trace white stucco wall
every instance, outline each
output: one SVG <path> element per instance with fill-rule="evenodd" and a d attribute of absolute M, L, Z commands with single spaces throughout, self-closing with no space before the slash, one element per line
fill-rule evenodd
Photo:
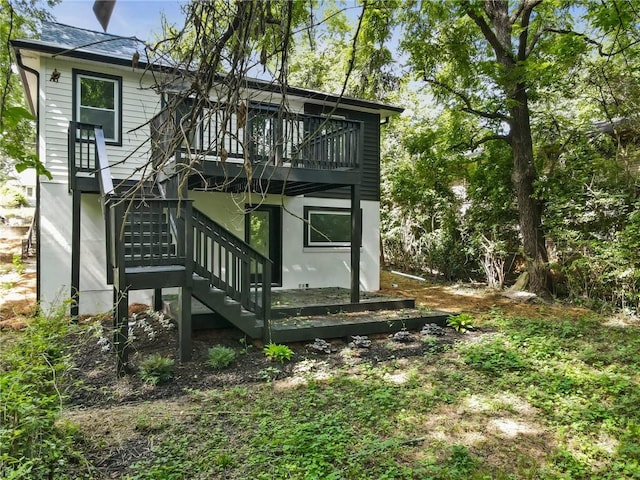
<path fill-rule="evenodd" d="M 350 249 L 346 247 L 324 248 L 303 246 L 303 227 L 304 206 L 349 208 L 349 202 L 344 200 L 296 197 L 283 197 L 270 195 L 262 199 L 254 198 L 253 203 L 262 202 L 273 205 L 284 205 L 282 212 L 283 263 L 282 268 L 282 289 L 296 289 L 303 283 L 311 288 L 326 287 L 350 288 Z M 70 297 L 71 262 L 72 199 L 65 185 L 57 183 L 46 183 L 41 186 L 41 298 L 44 309 L 54 308 Z M 98 195 L 83 194 L 81 205 L 81 249 L 80 314 L 93 314 L 107 311 L 112 308 L 112 288 L 106 282 L 106 255 L 103 217 Z M 189 192 L 195 206 L 239 237 L 244 237 L 244 222 L 243 207 L 250 201 L 247 195 L 235 195 L 213 192 Z M 361 289 L 365 291 L 379 290 L 379 202 L 363 201 L 363 243 L 361 249 Z M 130 304 L 135 302 L 151 304 L 151 291 L 130 291 Z"/>
<path fill-rule="evenodd" d="M 350 247 L 304 247 L 304 206 L 349 208 L 351 202 L 344 200 L 305 197 L 282 197 L 275 195 L 268 195 L 263 198 L 253 197 L 253 204 L 283 205 L 282 214 L 283 243 L 282 262 L 282 289 L 299 289 L 301 284 L 308 284 L 309 288 L 330 287 L 350 288 Z M 194 201 L 194 206 L 241 238 L 245 237 L 243 207 L 251 201 L 247 194 L 232 195 L 215 192 L 191 192 L 190 196 Z M 361 251 L 360 274 L 361 289 L 367 291 L 379 290 L 379 236 L 380 232 L 379 215 L 379 202 L 361 201 L 363 220 L 363 239 Z"/>
<path fill-rule="evenodd" d="M 65 185 L 57 183 L 42 183 L 41 188 L 41 230 L 40 245 L 41 305 L 45 311 L 58 308 L 71 297 L 71 284 L 72 198 Z M 113 296 L 112 287 L 106 283 L 106 251 L 104 233 L 104 221 L 98 195 L 84 194 L 81 201 L 80 302 L 80 314 L 93 314 L 106 312 L 112 309 Z M 151 304 L 151 291 L 137 291 L 129 293 L 129 302 Z"/>

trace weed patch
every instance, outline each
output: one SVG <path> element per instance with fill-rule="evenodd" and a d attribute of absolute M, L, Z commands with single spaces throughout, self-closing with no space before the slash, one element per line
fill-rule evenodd
<path fill-rule="evenodd" d="M 45 479 L 62 478 L 77 467 L 78 460 L 82 457 L 75 445 L 76 430 L 70 425 L 58 421 L 65 397 L 65 377 L 71 366 L 69 346 L 65 340 L 72 327 L 62 310 L 47 316 L 36 317 L 15 342 L 5 345 L 0 372 L 0 391 L 1 395 L 0 416 L 0 443 L 2 447 L 0 454 L 0 478 L 16 478 Z"/>

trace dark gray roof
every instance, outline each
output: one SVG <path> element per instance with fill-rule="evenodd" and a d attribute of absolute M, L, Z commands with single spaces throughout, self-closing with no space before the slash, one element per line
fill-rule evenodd
<path fill-rule="evenodd" d="M 114 35 L 80 28 L 52 22 L 43 22 L 39 40 L 34 41 L 46 45 L 66 48 L 85 52 L 122 58 L 130 60 L 134 52 L 144 50 L 144 42 L 134 37 L 122 37 Z"/>

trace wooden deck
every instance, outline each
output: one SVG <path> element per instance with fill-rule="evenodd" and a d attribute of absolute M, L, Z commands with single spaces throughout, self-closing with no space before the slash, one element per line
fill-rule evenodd
<path fill-rule="evenodd" d="M 270 323 L 270 341 L 281 343 L 312 340 L 316 338 L 334 338 L 399 331 L 403 328 L 414 330 L 422 328 L 425 324 L 432 323 L 444 326 L 450 314 L 446 312 L 415 308 L 415 300 L 407 298 L 364 292 L 361 303 L 349 303 L 350 290 L 341 288 L 323 288 L 319 289 L 287 290 L 273 290 L 272 295 L 272 319 Z M 194 329 L 229 328 L 231 324 L 196 300 L 192 301 L 192 320 Z M 170 295 L 164 295 L 165 312 L 171 314 L 175 309 L 176 299 Z"/>

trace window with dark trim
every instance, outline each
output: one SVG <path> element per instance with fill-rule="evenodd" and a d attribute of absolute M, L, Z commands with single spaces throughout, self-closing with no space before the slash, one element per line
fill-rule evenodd
<path fill-rule="evenodd" d="M 321 207 L 304 206 L 304 247 L 347 247 L 351 245 L 351 212 L 349 208 Z"/>
<path fill-rule="evenodd" d="M 73 78 L 74 121 L 102 126 L 107 144 L 122 145 L 122 77 L 79 70 L 73 69 Z"/>

